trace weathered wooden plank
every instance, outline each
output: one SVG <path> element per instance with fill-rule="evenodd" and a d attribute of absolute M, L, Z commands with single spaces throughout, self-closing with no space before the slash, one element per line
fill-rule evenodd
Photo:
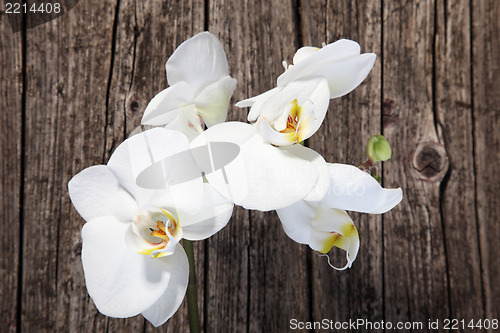
<path fill-rule="evenodd" d="M 383 134 L 392 139 L 394 157 L 384 165 L 384 186 L 389 187 L 402 186 L 404 195 L 402 203 L 384 216 L 384 307 L 386 320 L 397 321 L 426 321 L 430 318 L 448 318 L 450 308 L 447 277 L 448 269 L 440 207 L 440 185 L 447 169 L 448 159 L 435 126 L 436 120 L 433 111 L 433 75 L 434 11 L 435 5 L 433 1 L 392 2 L 384 2 L 383 16 Z"/>
<path fill-rule="evenodd" d="M 334 272 L 308 248 L 287 239 L 275 214 L 236 210 L 228 227 L 206 242 L 196 242 L 199 301 L 205 331 L 285 331 L 291 318 L 306 320 L 365 318 L 371 321 L 425 321 L 429 318 L 498 318 L 500 305 L 500 263 L 497 259 L 500 210 L 498 206 L 499 180 L 493 167 L 500 162 L 498 75 L 499 23 L 496 16 L 500 12 L 499 1 L 433 1 L 393 2 L 353 1 L 248 2 L 208 1 L 208 28 L 219 36 L 227 52 L 232 75 L 239 81 L 232 103 L 272 88 L 281 70 L 281 59 L 291 60 L 296 47 L 331 42 L 344 36 L 360 42 L 363 52 L 375 52 L 380 56 L 368 79 L 350 95 L 333 101 L 323 127 L 307 143 L 331 162 L 354 163 L 362 161 L 367 137 L 382 130 L 393 146 L 393 159 L 384 165 L 384 187 L 404 187 L 404 202 L 384 217 L 352 214 L 361 236 L 361 250 L 353 268 L 346 272 Z M 156 330 L 140 316 L 128 319 L 109 319 L 98 313 L 86 291 L 80 257 L 82 220 L 70 204 L 65 185 L 73 175 L 85 167 L 106 162 L 113 151 L 139 122 L 147 102 L 167 85 L 164 70 L 165 61 L 178 44 L 204 28 L 204 3 L 200 0 L 180 2 L 120 2 L 81 1 L 70 13 L 27 31 L 26 122 L 23 176 L 22 33 L 12 34 L 5 15 L 0 13 L 0 103 L 2 107 L 0 163 L 2 210 L 0 275 L 2 307 L 0 331 L 152 332 L 188 331 L 186 303 L 167 324 Z M 22 246 L 22 313 L 16 313 L 19 247 Z M 246 121 L 246 112 L 234 107 L 229 119 Z M 23 242 L 19 245 L 20 205 L 23 201 Z"/>
<path fill-rule="evenodd" d="M 109 93 L 106 135 L 106 162 L 114 149 L 139 125 L 144 110 L 151 99 L 159 92 L 167 87 L 165 68 L 165 62 L 179 44 L 203 29 L 204 19 L 204 1 L 196 0 L 190 1 L 168 2 L 152 1 L 148 2 L 126 1 L 120 1 L 112 79 Z M 109 331 L 116 332 L 143 330 L 147 332 L 166 331 L 179 332 L 188 330 L 187 304 L 185 300 L 177 313 L 165 324 L 156 330 L 148 321 L 144 322 L 141 316 L 125 320 L 117 319 L 110 319 Z M 205 255 L 203 242 L 195 242 L 195 252 L 197 271 L 198 299 L 200 306 L 201 320 L 203 324 L 204 268 L 204 261 Z"/>
<path fill-rule="evenodd" d="M 82 2 L 66 15 L 27 31 L 27 47 L 26 146 L 25 188 L 24 209 L 22 324 L 23 331 L 51 332 L 63 329 L 82 331 L 105 330 L 105 321 L 101 318 L 95 318 L 97 311 L 89 299 L 85 286 L 80 256 L 81 244 L 80 230 L 84 222 L 71 206 L 67 190 L 67 183 L 72 176 L 84 168 L 102 162 L 104 139 L 106 85 L 109 75 L 114 3 L 110 1 L 95 3 Z"/>
<path fill-rule="evenodd" d="M 500 318 L 500 261 L 498 257 L 500 246 L 498 239 L 500 239 L 500 208 L 498 197 L 500 190 L 500 180 L 496 166 L 500 164 L 500 96 L 498 92 L 498 77 L 500 73 L 499 53 L 500 47 L 500 22 L 497 17 L 500 12 L 500 2 L 493 0 L 488 1 L 472 1 L 472 88 L 473 92 L 472 111 L 474 126 L 474 153 L 476 180 L 476 206 L 479 229 L 480 250 L 482 260 L 483 286 L 485 298 L 485 318 Z"/>
<path fill-rule="evenodd" d="M 13 33 L 4 8 L 3 3 L 0 7 L 0 62 L 2 70 L 0 72 L 0 128 L 0 196 L 1 200 L 0 207 L 1 214 L 0 225 L 0 298 L 1 302 L 0 321 L 0 332 L 15 332 L 17 328 L 19 259 L 21 222 L 20 217 L 22 164 L 22 132 L 23 110 L 22 102 L 23 82 L 22 45 L 22 32 Z"/>
<path fill-rule="evenodd" d="M 366 144 L 371 135 L 380 134 L 381 114 L 381 19 L 380 4 L 373 1 L 302 2 L 301 9 L 303 44 L 308 45 L 320 46 L 322 42 L 330 43 L 342 38 L 352 39 L 359 43 L 363 52 L 372 52 L 377 54 L 378 58 L 371 72 L 363 84 L 347 95 L 331 101 L 329 110 L 322 126 L 318 132 L 308 140 L 311 147 L 321 153 L 328 162 L 351 164 L 359 164 L 366 160 Z M 340 322 L 362 318 L 373 322 L 383 320 L 383 255 L 382 220 L 380 216 L 354 213 L 349 212 L 359 232 L 360 238 L 360 250 L 358 256 L 351 269 L 341 272 L 335 271 L 329 267 L 325 258 L 312 254 L 313 320 L 320 321 L 324 318 Z M 343 266 L 345 259 L 343 251 L 335 248 L 330 254 L 337 266 Z M 390 143 L 395 139 L 388 136 Z"/>
<path fill-rule="evenodd" d="M 460 319 L 483 319 L 483 302 L 479 251 L 475 205 L 473 137 L 471 106 L 470 63 L 470 20 L 469 1 L 438 2 L 436 7 L 437 11 L 435 42 L 435 120 L 438 134 L 446 149 L 450 162 L 447 176 L 441 183 L 439 200 L 445 240 L 450 303 L 450 317 Z"/>
<path fill-rule="evenodd" d="M 61 58 L 55 66 L 67 67 L 67 72 L 59 70 L 58 77 L 60 88 L 63 92 L 59 94 L 63 105 L 56 121 L 63 126 L 58 127 L 56 150 L 61 148 L 60 156 L 64 156 L 64 172 L 61 184 L 64 190 L 59 213 L 57 278 L 57 315 L 55 324 L 57 329 L 83 332 L 90 331 L 104 332 L 108 324 L 107 319 L 100 315 L 88 295 L 83 276 L 81 258 L 81 236 L 79 230 L 84 222 L 71 205 L 65 184 L 80 170 L 92 165 L 103 163 L 102 157 L 105 152 L 106 96 L 112 55 L 113 26 L 116 8 L 114 0 L 96 4 L 80 3 L 67 14 L 67 19 L 59 25 L 60 31 L 67 30 L 67 34 L 63 33 L 57 51 L 63 54 L 67 53 L 67 58 Z M 67 76 L 66 80 L 61 78 Z"/>
<path fill-rule="evenodd" d="M 207 293 L 207 320 L 206 331 L 211 332 L 227 331 L 274 332 L 286 331 L 290 318 L 307 318 L 307 281 L 305 249 L 287 238 L 275 213 L 247 212 L 239 208 L 233 215 L 230 225 L 209 241 L 208 251 L 209 265 Z M 231 73 L 238 81 L 232 102 L 256 95 L 274 87 L 278 76 L 283 70 L 281 63 L 285 54 L 293 54 L 296 44 L 296 38 L 293 8 L 289 2 L 277 1 L 266 2 L 210 1 L 208 29 L 219 36 L 227 52 Z M 246 111 L 234 107 L 229 116 L 230 120 L 246 121 Z"/>
<path fill-rule="evenodd" d="M 236 206 L 229 224 L 206 242 L 206 264 L 204 269 L 205 277 L 204 332 L 230 331 L 246 331 L 247 322 L 248 276 L 248 247 L 249 243 L 248 234 L 248 212 Z"/>

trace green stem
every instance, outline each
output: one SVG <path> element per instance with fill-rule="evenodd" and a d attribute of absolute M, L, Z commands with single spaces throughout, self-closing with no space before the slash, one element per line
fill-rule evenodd
<path fill-rule="evenodd" d="M 188 311 L 189 325 L 191 333 L 200 333 L 200 324 L 198 308 L 195 267 L 193 247 L 193 243 L 189 240 L 183 239 L 183 246 L 188 258 L 189 266 L 189 280 L 187 290 Z"/>

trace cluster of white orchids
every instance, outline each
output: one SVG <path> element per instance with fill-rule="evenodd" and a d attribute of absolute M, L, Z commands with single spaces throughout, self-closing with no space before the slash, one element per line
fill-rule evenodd
<path fill-rule="evenodd" d="M 223 228 L 230 219 L 234 205 L 261 211 L 276 210 L 286 235 L 298 243 L 309 245 L 315 251 L 326 254 L 335 246 L 346 252 L 345 269 L 351 266 L 358 253 L 359 241 L 357 229 L 346 211 L 380 214 L 391 209 L 402 200 L 402 189 L 384 189 L 374 177 L 357 166 L 326 162 L 322 156 L 301 143 L 317 131 L 324 119 L 331 99 L 347 94 L 360 84 L 370 72 L 376 57 L 373 53 L 360 54 L 360 47 L 356 42 L 343 39 L 320 48 L 302 47 L 296 53 L 290 66 L 284 62 L 285 72 L 278 77 L 276 87 L 260 95 L 238 102 L 237 107 L 250 107 L 248 122 L 225 122 L 230 99 L 237 81 L 230 77 L 224 49 L 215 36 L 203 31 L 181 44 L 165 64 L 169 87 L 154 97 L 145 109 L 141 124 L 150 128 L 131 136 L 114 151 L 107 164 L 89 167 L 72 178 L 68 185 L 72 203 L 86 222 L 82 230 L 82 259 L 87 289 L 98 310 L 107 316 L 123 318 L 141 314 L 156 327 L 164 323 L 177 311 L 186 293 L 189 273 L 188 255 L 181 244 L 208 238 Z M 390 149 L 382 136 L 375 136 L 369 146 L 369 163 L 390 158 Z"/>

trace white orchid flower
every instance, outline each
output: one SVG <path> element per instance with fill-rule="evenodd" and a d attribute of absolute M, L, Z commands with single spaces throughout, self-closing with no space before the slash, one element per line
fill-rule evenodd
<path fill-rule="evenodd" d="M 203 131 L 201 118 L 208 127 L 225 121 L 227 115 L 229 100 L 236 86 L 236 80 L 229 76 L 228 64 L 223 47 L 215 36 L 208 32 L 202 32 L 187 40 L 178 47 L 166 63 L 167 80 L 170 87 L 156 95 L 147 106 L 140 124 L 147 125 L 164 126 L 168 128 L 182 131 L 191 140 Z"/>
<path fill-rule="evenodd" d="M 357 87 L 367 76 L 374 64 L 377 55 L 370 53 L 360 54 L 360 47 L 358 43 L 350 40 L 343 39 L 321 48 L 302 47 L 296 53 L 293 59 L 293 65 L 286 67 L 286 71 L 277 79 L 277 87 L 257 96 L 238 102 L 235 106 L 242 107 L 251 107 L 248 117 L 248 121 L 253 122 L 257 121 L 261 126 L 262 135 L 275 145 L 285 145 L 294 144 L 308 138 L 317 131 L 325 117 L 328 106 L 329 99 L 343 96 Z"/>
<path fill-rule="evenodd" d="M 93 166 L 80 172 L 68 184 L 70 198 L 78 212 L 87 221 L 82 230 L 82 259 L 86 283 L 89 294 L 100 312 L 108 316 L 123 318 L 141 314 L 155 326 L 161 325 L 174 314 L 182 302 L 188 284 L 188 259 L 179 241 L 183 238 L 194 240 L 206 239 L 226 225 L 232 213 L 233 205 L 202 181 L 201 172 L 196 179 L 191 172 L 198 169 L 193 158 L 190 165 L 168 167 L 168 163 L 176 156 L 189 149 L 188 139 L 181 132 L 157 128 L 130 137 L 117 148 L 106 165 Z M 156 181 L 164 186 L 156 190 L 142 188 L 136 184 L 137 174 L 162 160 L 163 176 Z M 179 177 L 175 172 L 180 168 L 188 171 Z M 189 157 L 183 160 L 189 163 Z"/>
<path fill-rule="evenodd" d="M 384 189 L 373 177 L 354 166 L 341 164 L 328 164 L 329 174 L 330 175 L 329 186 L 326 192 L 323 187 L 315 198 L 307 198 L 285 208 L 277 210 L 278 215 L 282 223 L 285 233 L 296 242 L 309 245 L 313 249 L 322 253 L 328 253 L 334 245 L 346 251 L 347 262 L 345 266 L 339 269 L 350 268 L 357 255 L 359 247 L 359 238 L 357 230 L 345 210 L 376 214 L 385 213 L 397 205 L 402 199 L 402 189 Z M 322 199 L 317 200 L 321 193 L 324 193 Z"/>
<path fill-rule="evenodd" d="M 320 186 L 317 182 L 325 177 L 326 163 L 321 155 L 310 149 L 301 145 L 278 147 L 272 145 L 261 136 L 258 127 L 250 124 L 238 122 L 227 122 L 209 128 L 191 142 L 192 149 L 218 142 L 230 142 L 239 146 L 239 154 L 231 161 L 224 165 L 210 165 L 202 160 L 197 163 L 208 167 L 201 167 L 208 182 L 218 191 L 236 204 L 248 209 L 267 211 L 286 207 L 308 196 L 317 197 L 321 194 Z M 220 157 L 214 156 L 212 160 L 217 161 Z"/>
<path fill-rule="evenodd" d="M 247 119 L 252 122 L 257 120 L 257 125 L 262 136 L 271 143 L 278 146 L 282 146 L 296 144 L 308 138 L 317 131 L 323 121 L 327 111 L 329 102 L 329 93 L 327 81 L 323 78 L 294 81 L 282 89 L 276 90 L 276 93 L 264 96 L 256 101 L 252 107 Z"/>
<path fill-rule="evenodd" d="M 356 228 L 348 214 L 343 210 L 328 208 L 302 200 L 289 207 L 277 211 L 279 217 L 285 232 L 291 239 L 301 244 L 307 244 L 314 250 L 324 254 L 328 253 L 334 245 L 335 246 L 346 251 L 347 262 L 345 266 L 339 269 L 350 268 L 357 255 L 359 247 L 359 236 Z"/>

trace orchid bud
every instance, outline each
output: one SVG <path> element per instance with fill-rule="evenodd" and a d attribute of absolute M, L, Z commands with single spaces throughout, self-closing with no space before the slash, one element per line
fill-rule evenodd
<path fill-rule="evenodd" d="M 392 151 L 388 142 L 384 136 L 380 135 L 374 135 L 369 139 L 367 147 L 367 154 L 370 160 L 374 162 L 381 161 L 385 161 L 391 158 Z"/>

